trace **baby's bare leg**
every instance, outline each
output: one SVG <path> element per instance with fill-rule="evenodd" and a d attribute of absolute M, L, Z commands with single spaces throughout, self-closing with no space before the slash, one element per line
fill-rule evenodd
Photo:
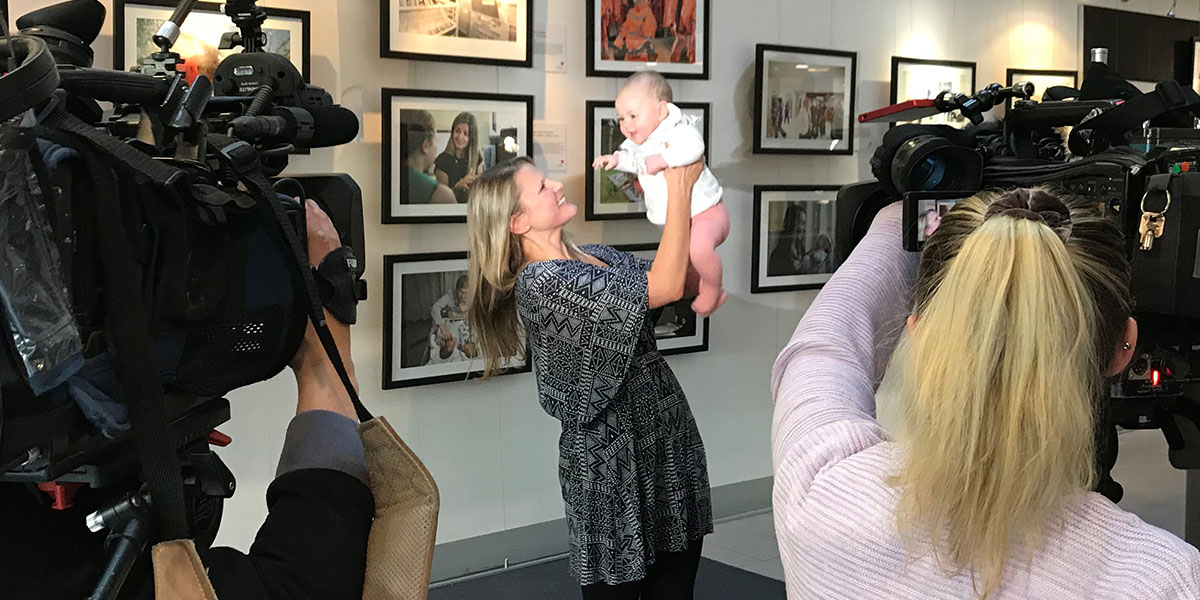
<path fill-rule="evenodd" d="M 691 221 L 690 246 L 690 258 L 693 267 L 700 277 L 699 293 L 691 305 L 699 317 L 707 317 L 723 304 L 726 298 L 722 283 L 722 262 L 715 250 L 728 236 L 730 226 L 728 213 L 723 203 L 718 204 L 693 217 Z"/>

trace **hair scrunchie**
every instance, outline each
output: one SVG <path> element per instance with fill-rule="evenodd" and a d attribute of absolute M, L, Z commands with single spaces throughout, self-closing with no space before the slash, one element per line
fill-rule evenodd
<path fill-rule="evenodd" d="M 1069 238 L 1072 228 L 1072 223 L 1069 209 L 1065 203 L 1056 196 L 1044 190 L 1029 188 L 1019 188 L 1006 193 L 995 200 L 984 213 L 984 221 L 999 216 L 1004 216 L 1019 219 L 1025 219 L 1046 224 L 1065 244 Z"/>

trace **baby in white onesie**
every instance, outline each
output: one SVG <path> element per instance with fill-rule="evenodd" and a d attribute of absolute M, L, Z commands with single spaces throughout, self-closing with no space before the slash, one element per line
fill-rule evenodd
<path fill-rule="evenodd" d="M 627 79 L 618 93 L 615 105 L 621 132 L 626 138 L 616 153 L 597 157 L 592 168 L 614 169 L 636 174 L 644 193 L 648 220 L 660 226 L 666 225 L 667 188 L 663 170 L 693 163 L 701 158 L 705 151 L 704 140 L 694 117 L 684 115 L 674 103 L 670 86 L 660 74 L 652 71 L 640 71 Z M 715 250 L 728 236 L 730 225 L 728 214 L 722 202 L 722 187 L 706 166 L 692 190 L 691 201 L 692 212 L 689 255 L 693 269 L 699 278 L 699 295 L 693 300 L 692 307 L 699 316 L 707 317 L 727 299 L 722 284 L 722 263 Z"/>

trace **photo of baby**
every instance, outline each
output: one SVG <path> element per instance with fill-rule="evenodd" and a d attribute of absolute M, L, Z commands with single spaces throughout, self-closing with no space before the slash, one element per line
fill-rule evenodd
<path fill-rule="evenodd" d="M 384 256 L 385 288 L 385 362 L 384 389 L 449 381 L 462 381 L 483 368 L 483 346 L 472 331 L 468 319 L 468 284 L 466 252 L 458 253 L 394 255 Z M 523 353 L 505 361 L 507 368 L 515 371 L 528 370 L 529 366 Z"/>
<path fill-rule="evenodd" d="M 402 368 L 480 359 L 480 351 L 467 323 L 467 276 L 465 272 L 444 272 L 403 275 L 402 287 L 410 291 L 402 299 L 402 314 L 406 317 L 401 326 L 403 350 L 401 361 Z"/>

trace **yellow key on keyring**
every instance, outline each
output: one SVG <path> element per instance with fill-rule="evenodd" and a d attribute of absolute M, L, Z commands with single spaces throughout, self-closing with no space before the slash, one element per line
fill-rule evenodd
<path fill-rule="evenodd" d="M 1165 224 L 1165 214 L 1169 209 L 1172 198 L 1169 190 L 1164 189 L 1167 201 L 1161 212 L 1151 212 L 1145 210 L 1145 201 L 1150 193 L 1150 189 L 1144 194 L 1141 203 L 1142 216 L 1139 224 L 1140 250 L 1149 252 L 1152 248 L 1154 239 L 1159 238 L 1163 235 Z"/>

